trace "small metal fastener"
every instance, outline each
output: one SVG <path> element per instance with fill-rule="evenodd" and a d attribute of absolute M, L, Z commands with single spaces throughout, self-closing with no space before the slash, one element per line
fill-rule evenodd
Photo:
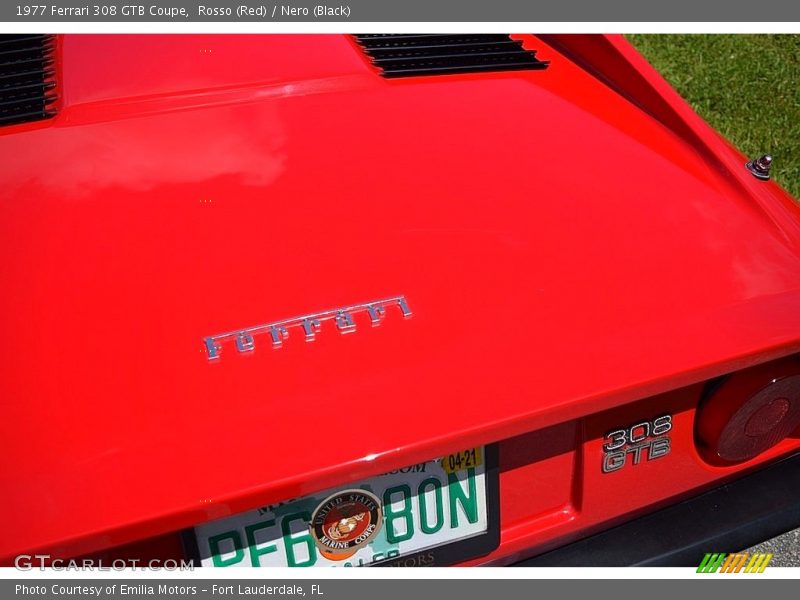
<path fill-rule="evenodd" d="M 745 165 L 748 170 L 757 178 L 765 181 L 770 179 L 770 170 L 773 159 L 771 155 L 763 155 L 760 157 L 752 160 Z"/>

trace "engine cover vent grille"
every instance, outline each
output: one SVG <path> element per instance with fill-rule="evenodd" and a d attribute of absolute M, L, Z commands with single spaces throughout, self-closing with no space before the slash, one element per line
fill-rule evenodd
<path fill-rule="evenodd" d="M 535 51 L 524 49 L 521 41 L 512 39 L 508 34 L 363 34 L 354 36 L 358 42 L 384 77 L 388 78 L 500 71 L 531 70 L 545 69 L 549 62 L 537 60 Z"/>
<path fill-rule="evenodd" d="M 0 35 L 0 126 L 45 119 L 55 115 L 56 87 L 54 62 L 55 36 L 51 35 Z"/>

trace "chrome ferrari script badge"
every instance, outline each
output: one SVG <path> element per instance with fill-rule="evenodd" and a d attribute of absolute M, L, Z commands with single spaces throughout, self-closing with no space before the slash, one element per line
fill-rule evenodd
<path fill-rule="evenodd" d="M 403 295 L 390 298 L 343 307 L 232 331 L 203 338 L 208 360 L 219 359 L 224 342 L 233 342 L 240 353 L 252 352 L 255 348 L 255 337 L 264 334 L 269 336 L 272 348 L 281 348 L 284 340 L 288 338 L 290 331 L 294 328 L 302 329 L 305 341 L 312 342 L 320 331 L 323 322 L 332 320 L 341 334 L 353 333 L 356 329 L 356 322 L 353 316 L 359 313 L 367 313 L 372 327 L 380 325 L 389 308 L 397 305 L 403 317 L 408 318 L 413 315 Z"/>

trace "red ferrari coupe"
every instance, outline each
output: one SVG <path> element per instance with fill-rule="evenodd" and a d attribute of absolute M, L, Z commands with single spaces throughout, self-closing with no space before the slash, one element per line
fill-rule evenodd
<path fill-rule="evenodd" d="M 745 157 L 707 126 L 624 39 L 613 35 L 6 35 L 0 37 L 0 349 L 4 365 L 0 386 L 0 564 L 29 568 L 31 564 L 154 564 L 171 559 L 207 566 L 354 566 L 698 564 L 704 553 L 739 550 L 800 523 L 800 207 L 770 179 L 770 156 Z"/>

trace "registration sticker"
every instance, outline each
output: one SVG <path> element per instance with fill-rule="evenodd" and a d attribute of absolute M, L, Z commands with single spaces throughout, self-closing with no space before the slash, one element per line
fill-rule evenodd
<path fill-rule="evenodd" d="M 479 467 L 482 463 L 482 447 L 476 447 L 463 451 L 449 454 L 442 458 L 442 467 L 448 474 L 471 468 Z"/>
<path fill-rule="evenodd" d="M 308 567 L 395 566 L 444 566 L 488 553 L 499 544 L 499 503 L 496 446 L 469 448 L 444 457 L 412 465 L 356 483 L 263 507 L 197 526 L 184 536 L 188 554 L 200 565 L 214 567 L 301 566 Z"/>

